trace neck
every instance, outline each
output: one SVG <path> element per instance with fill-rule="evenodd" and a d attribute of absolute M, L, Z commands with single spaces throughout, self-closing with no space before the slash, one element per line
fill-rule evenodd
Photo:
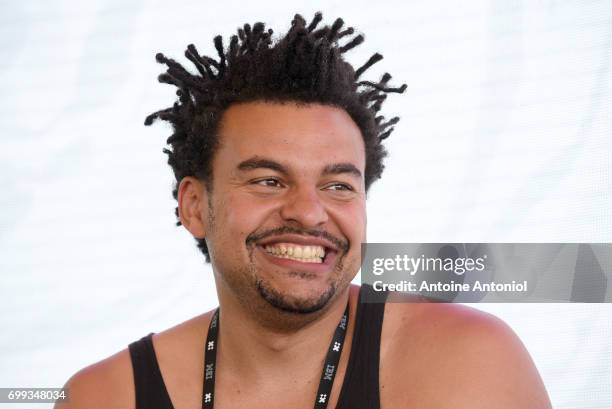
<path fill-rule="evenodd" d="M 254 311 L 230 295 L 219 291 L 220 317 L 218 360 L 222 362 L 221 367 L 228 373 L 240 374 L 241 379 L 249 378 L 256 381 L 267 380 L 274 382 L 270 377 L 271 372 L 286 378 L 288 374 L 313 374 L 320 375 L 321 365 L 334 332 L 340 321 L 349 300 L 350 286 L 336 295 L 328 305 L 318 312 L 304 315 L 279 312 L 282 317 L 282 325 L 275 326 L 254 317 Z M 287 321 L 293 321 L 293 325 L 286 325 Z"/>

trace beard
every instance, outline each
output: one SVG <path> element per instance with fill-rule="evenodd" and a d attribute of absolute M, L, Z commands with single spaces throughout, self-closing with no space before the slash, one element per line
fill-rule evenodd
<path fill-rule="evenodd" d="M 344 257 L 348 251 L 349 245 L 348 241 L 337 238 L 325 232 L 315 231 L 307 231 L 287 226 L 253 233 L 248 236 L 245 243 L 249 249 L 249 263 L 237 268 L 228 266 L 221 260 L 214 264 L 219 264 L 218 275 L 237 297 L 236 298 L 253 317 L 264 325 L 278 329 L 287 329 L 297 328 L 311 321 L 324 312 L 325 308 L 334 300 L 338 292 L 346 289 L 350 284 L 350 278 L 344 277 Z M 274 286 L 272 282 L 263 277 L 256 264 L 253 253 L 256 249 L 257 241 L 269 236 L 283 233 L 293 233 L 314 236 L 323 236 L 334 243 L 341 254 L 334 268 L 334 272 L 324 287 L 310 293 L 301 295 L 293 294 L 288 290 L 280 290 Z M 209 202 L 208 220 L 211 232 L 216 230 L 215 216 L 212 210 L 212 203 Z M 314 278 L 311 274 L 303 272 L 290 272 L 289 275 L 304 280 L 310 280 Z"/>
<path fill-rule="evenodd" d="M 284 312 L 296 314 L 308 314 L 316 312 L 324 308 L 336 293 L 336 285 L 332 282 L 327 289 L 317 296 L 305 298 L 300 298 L 278 291 L 270 283 L 260 278 L 256 278 L 256 287 L 259 294 L 265 301 L 273 307 Z"/>
<path fill-rule="evenodd" d="M 296 271 L 286 271 L 282 273 L 277 273 L 262 271 L 254 253 L 258 250 L 254 244 L 249 250 L 249 262 L 241 265 L 235 265 L 226 264 L 227 258 L 214 263 L 217 267 L 215 273 L 217 279 L 239 303 L 253 320 L 265 327 L 275 331 L 290 332 L 297 330 L 311 323 L 326 313 L 338 297 L 349 287 L 352 276 L 345 273 L 344 261 L 345 252 L 339 257 L 330 277 L 323 282 L 317 280 L 317 275 L 312 273 Z M 293 284 L 300 287 L 299 291 Z M 307 284 L 312 280 L 312 286 Z M 290 280 L 288 285 L 286 279 Z"/>
<path fill-rule="evenodd" d="M 250 247 L 249 256 L 251 263 L 249 267 L 258 295 L 270 305 L 279 311 L 285 313 L 306 315 L 320 311 L 333 299 L 343 276 L 343 259 L 349 247 L 348 241 L 338 239 L 326 232 L 302 230 L 287 226 L 260 232 L 254 232 L 246 238 L 246 245 Z M 342 252 L 335 267 L 333 276 L 327 284 L 326 288 L 318 290 L 316 293 L 300 296 L 281 291 L 274 287 L 271 282 L 261 277 L 255 265 L 253 254 L 257 241 L 267 237 L 284 233 L 291 233 L 314 236 L 322 236 L 336 244 L 337 248 Z M 292 271 L 289 275 L 306 281 L 316 278 L 312 273 Z"/>
<path fill-rule="evenodd" d="M 315 290 L 295 294 L 290 288 L 279 288 L 273 281 L 262 275 L 253 262 L 236 270 L 221 268 L 215 273 L 220 280 L 254 321 L 271 330 L 285 333 L 298 330 L 311 323 L 324 314 L 338 296 L 350 286 L 350 277 L 344 277 L 340 274 Z M 307 280 L 303 273 L 294 272 L 289 275 L 296 275 L 302 279 Z M 337 269 L 338 274 L 343 270 Z"/>

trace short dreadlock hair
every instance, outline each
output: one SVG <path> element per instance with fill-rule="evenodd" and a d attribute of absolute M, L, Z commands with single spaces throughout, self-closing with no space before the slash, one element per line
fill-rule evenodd
<path fill-rule="evenodd" d="M 199 53 L 193 43 L 187 46 L 184 56 L 193 63 L 198 73 L 192 74 L 176 61 L 158 53 L 155 59 L 169 68 L 158 77 L 159 82 L 176 86 L 178 99 L 173 106 L 153 113 L 145 118 L 145 125 L 151 125 L 156 118 L 172 123 L 174 133 L 166 140 L 172 149 L 163 148 L 176 179 L 172 194 L 178 201 L 178 186 L 185 176 L 194 176 L 206 182 L 206 188 L 212 191 L 212 161 L 218 142 L 217 132 L 224 111 L 232 104 L 259 101 L 278 103 L 294 102 L 300 104 L 316 103 L 342 108 L 349 114 L 360 130 L 365 144 L 366 163 L 364 179 L 366 192 L 374 180 L 380 178 L 384 167 L 383 160 L 387 153 L 381 142 L 390 135 L 399 118 L 395 117 L 389 120 L 378 114 L 389 92 L 403 93 L 406 88 L 405 84 L 398 88 L 387 87 L 392 75 L 385 73 L 378 82 L 359 80 L 365 71 L 384 57 L 376 52 L 356 71 L 341 55 L 361 44 L 365 38 L 360 34 L 352 37 L 354 29 L 349 27 L 341 31 L 344 23 L 340 17 L 333 24 L 317 28 L 322 19 L 322 14 L 317 12 L 309 25 L 301 15 L 296 14 L 286 35 L 274 42 L 272 38 L 273 30 L 265 28 L 265 23 L 245 24 L 230 40 L 229 47 L 225 48 L 220 34 L 214 38 L 214 45 L 218 54 L 218 60 Z M 195 238 L 205 258 L 210 261 L 206 240 Z M 345 37 L 349 38 L 343 46 L 338 42 Z M 179 217 L 178 206 L 174 212 Z"/>

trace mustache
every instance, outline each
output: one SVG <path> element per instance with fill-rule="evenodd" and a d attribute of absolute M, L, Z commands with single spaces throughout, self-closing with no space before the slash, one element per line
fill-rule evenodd
<path fill-rule="evenodd" d="M 301 229 L 289 226 L 282 226 L 277 228 L 267 230 L 260 232 L 255 232 L 247 236 L 246 240 L 246 244 L 250 246 L 261 240 L 272 236 L 286 234 L 295 234 L 304 236 L 317 237 L 317 238 L 321 237 L 331 242 L 339 249 L 345 252 L 348 251 L 349 245 L 348 241 L 340 239 L 325 231 L 317 230 Z"/>

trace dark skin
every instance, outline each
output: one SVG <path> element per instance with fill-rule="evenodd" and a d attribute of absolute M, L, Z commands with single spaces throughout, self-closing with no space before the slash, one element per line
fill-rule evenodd
<path fill-rule="evenodd" d="M 305 106 L 257 102 L 231 106 L 224 115 L 220 132 L 220 145 L 213 162 L 212 191 L 196 178 L 184 178 L 179 187 L 179 209 L 181 222 L 194 237 L 207 239 L 221 309 L 215 408 L 312 408 L 326 348 L 348 301 L 351 311 L 347 337 L 329 403 L 330 409 L 336 405 L 350 352 L 359 287 L 349 284 L 359 269 L 361 242 L 365 241 L 366 223 L 364 175 L 365 153 L 358 127 L 342 109 L 316 104 Z M 380 388 L 382 408 L 551 408 L 539 375 L 521 342 L 504 323 L 484 313 L 457 305 L 416 303 L 387 303 L 381 342 Z M 152 337 L 165 384 L 176 409 L 201 407 L 204 344 L 211 311 Z M 69 381 L 71 401 L 56 408 L 135 408 L 131 362 L 127 349 L 77 373 Z M 268 244 L 324 245 L 332 256 L 321 264 L 281 259 L 263 251 Z M 279 299 L 272 303 L 256 284 L 261 283 Z M 276 301 L 301 313 L 278 308 Z M 281 227 L 289 227 L 291 232 L 275 233 Z"/>

